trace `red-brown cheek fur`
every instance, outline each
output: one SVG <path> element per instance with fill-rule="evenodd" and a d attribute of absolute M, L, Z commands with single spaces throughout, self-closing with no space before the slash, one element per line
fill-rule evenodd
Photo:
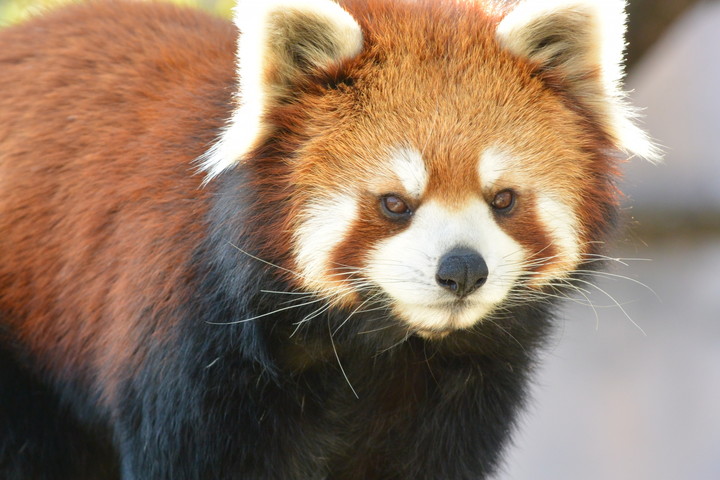
<path fill-rule="evenodd" d="M 228 22 L 210 18 L 200 12 L 163 5 L 95 3 L 90 6 L 72 6 L 29 22 L 36 27 L 10 28 L 0 34 L 0 192 L 0 317 L 41 361 L 41 367 L 63 375 L 75 375 L 62 381 L 86 383 L 97 377 L 106 384 L 105 399 L 111 401 L 120 370 L 139 362 L 151 337 L 159 343 L 173 335 L 173 322 L 155 323 L 153 312 L 171 311 L 182 303 L 189 256 L 205 235 L 205 216 L 212 187 L 200 188 L 202 176 L 193 173 L 193 161 L 211 144 L 231 109 L 236 31 Z"/>
<path fill-rule="evenodd" d="M 554 246 L 552 238 L 544 227 L 540 219 L 535 194 L 529 193 L 516 198 L 516 205 L 510 213 L 506 214 L 499 212 L 495 213 L 495 219 L 500 228 L 522 246 L 525 252 L 525 261 L 533 265 L 529 268 L 523 268 L 522 272 L 540 272 L 548 267 L 552 267 L 552 264 L 546 266 L 542 259 L 551 258 L 559 253 L 558 249 Z"/>
<path fill-rule="evenodd" d="M 347 266 L 355 268 L 365 268 L 369 253 L 383 240 L 400 233 L 410 225 L 411 219 L 404 221 L 393 221 L 383 216 L 380 210 L 378 197 L 367 192 L 361 198 L 358 210 L 358 216 L 351 226 L 343 242 L 334 249 L 329 257 L 331 264 L 342 267 Z M 354 296 L 351 300 L 357 303 L 358 297 Z M 363 278 L 362 275 L 348 278 Z"/>

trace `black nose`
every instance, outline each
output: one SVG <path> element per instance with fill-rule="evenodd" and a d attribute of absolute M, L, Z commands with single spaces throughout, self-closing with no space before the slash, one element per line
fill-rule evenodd
<path fill-rule="evenodd" d="M 482 286 L 486 282 L 488 275 L 488 269 L 487 265 L 480 254 L 473 250 L 466 248 L 455 248 L 442 257 L 440 261 L 436 276 L 436 280 L 439 285 L 448 290 L 460 298 L 465 297 Z"/>

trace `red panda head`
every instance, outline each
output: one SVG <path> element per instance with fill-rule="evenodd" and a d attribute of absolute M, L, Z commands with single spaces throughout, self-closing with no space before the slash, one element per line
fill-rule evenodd
<path fill-rule="evenodd" d="M 429 335 L 468 327 L 566 282 L 581 266 L 594 260 L 616 208 L 618 193 L 614 186 L 618 150 L 652 158 L 657 154 L 633 121 L 619 88 L 625 19 L 623 0 L 525 0 L 506 13 L 475 1 L 346 1 L 341 6 L 329 0 L 276 1 L 239 6 L 235 19 L 241 32 L 238 51 L 239 93 L 235 112 L 219 142 L 203 160 L 209 179 L 232 167 L 261 168 L 263 180 L 284 198 L 282 220 L 268 225 L 268 238 L 285 257 L 283 268 L 295 272 L 290 281 L 299 288 L 327 298 L 329 303 L 355 309 L 379 301 L 412 330 Z"/>

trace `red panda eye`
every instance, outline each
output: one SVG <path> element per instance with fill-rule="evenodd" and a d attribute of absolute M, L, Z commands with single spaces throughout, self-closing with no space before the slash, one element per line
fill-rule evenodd
<path fill-rule="evenodd" d="M 409 217 L 412 213 L 412 211 L 404 200 L 395 195 L 386 195 L 381 198 L 381 204 L 383 213 L 392 220 L 401 220 Z"/>
<path fill-rule="evenodd" d="M 515 203 L 515 199 L 516 195 L 512 190 L 506 189 L 496 194 L 491 204 L 494 209 L 498 211 L 505 212 L 511 210 Z"/>

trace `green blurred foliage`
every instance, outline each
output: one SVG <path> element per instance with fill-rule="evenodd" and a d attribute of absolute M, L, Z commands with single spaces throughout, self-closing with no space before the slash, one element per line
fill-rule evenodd
<path fill-rule="evenodd" d="M 41 13 L 46 10 L 57 7 L 67 3 L 82 1 L 83 0 L 0 0 L 0 26 L 11 24 L 21 21 L 27 17 Z M 237 0 L 162 0 L 178 4 L 194 6 L 204 9 L 229 18 L 232 8 L 235 4 Z"/>

